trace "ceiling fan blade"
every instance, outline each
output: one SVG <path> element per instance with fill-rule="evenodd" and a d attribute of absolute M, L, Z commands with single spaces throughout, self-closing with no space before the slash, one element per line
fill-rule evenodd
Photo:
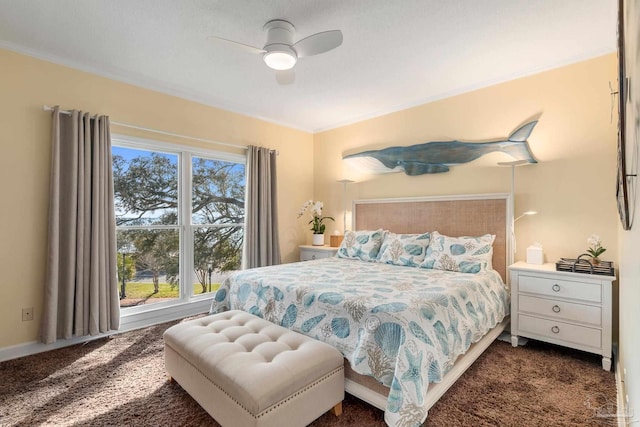
<path fill-rule="evenodd" d="M 343 40 L 342 32 L 339 30 L 332 30 L 318 33 L 309 36 L 296 42 L 292 47 L 296 52 L 299 57 L 311 56 L 323 53 L 335 48 L 341 45 Z"/>
<path fill-rule="evenodd" d="M 232 45 L 240 48 L 251 53 L 264 53 L 266 50 L 259 48 L 242 43 L 227 39 L 215 36 L 208 36 L 207 39 L 226 44 Z"/>

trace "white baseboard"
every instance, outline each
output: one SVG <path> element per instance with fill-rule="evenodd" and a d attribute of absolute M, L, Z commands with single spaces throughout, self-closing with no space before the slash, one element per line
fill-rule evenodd
<path fill-rule="evenodd" d="M 617 400 L 616 404 L 617 410 L 617 415 L 618 427 L 627 427 L 629 424 L 629 418 L 627 415 L 626 400 L 625 398 L 626 394 L 624 384 L 623 374 L 622 370 L 623 368 L 619 362 L 619 360 L 616 360 L 615 378 L 616 382 Z"/>
<path fill-rule="evenodd" d="M 0 348 L 0 362 L 69 346 L 94 340 L 121 333 L 191 316 L 208 312 L 211 304 L 211 299 L 204 299 L 193 302 L 162 307 L 154 310 L 121 315 L 120 330 L 92 336 L 77 337 L 67 340 L 59 340 L 52 344 L 46 344 L 36 341 L 22 343 L 17 345 Z"/>

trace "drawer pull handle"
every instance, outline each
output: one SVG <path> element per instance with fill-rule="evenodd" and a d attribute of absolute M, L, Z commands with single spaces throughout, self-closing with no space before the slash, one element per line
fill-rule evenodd
<path fill-rule="evenodd" d="M 555 334 L 559 333 L 560 330 L 558 326 L 553 326 L 551 329 L 551 331 Z"/>
<path fill-rule="evenodd" d="M 552 287 L 553 291 L 558 292 L 560 291 L 560 286 L 558 284 L 554 284 Z"/>
<path fill-rule="evenodd" d="M 553 312 L 558 313 L 561 311 L 560 307 L 558 305 L 554 305 L 552 308 Z"/>

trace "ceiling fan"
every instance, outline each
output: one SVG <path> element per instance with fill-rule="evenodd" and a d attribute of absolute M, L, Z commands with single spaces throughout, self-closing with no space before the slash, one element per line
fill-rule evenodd
<path fill-rule="evenodd" d="M 276 19 L 267 22 L 263 27 L 267 34 L 266 42 L 263 48 L 259 48 L 245 44 L 215 36 L 211 36 L 211 38 L 231 43 L 253 53 L 261 53 L 267 66 L 277 71 L 288 70 L 293 68 L 299 58 L 320 54 L 333 49 L 341 45 L 343 40 L 342 32 L 339 30 L 333 30 L 316 33 L 300 40 L 294 43 L 295 26 L 286 20 Z"/>

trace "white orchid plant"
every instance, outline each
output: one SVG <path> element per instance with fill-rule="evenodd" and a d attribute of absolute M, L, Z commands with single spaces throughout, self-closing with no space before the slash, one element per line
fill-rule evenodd
<path fill-rule="evenodd" d="M 587 252 L 592 258 L 596 259 L 607 250 L 603 247 L 602 247 L 600 238 L 597 234 L 592 234 L 587 240 L 589 246 Z"/>
<path fill-rule="evenodd" d="M 303 205 L 298 214 L 298 218 L 302 217 L 307 211 L 310 213 L 312 219 L 308 222 L 310 223 L 313 234 L 324 234 L 326 226 L 324 223 L 325 220 L 334 220 L 334 218 L 326 216 L 322 217 L 323 202 L 319 201 L 307 200 Z"/>

